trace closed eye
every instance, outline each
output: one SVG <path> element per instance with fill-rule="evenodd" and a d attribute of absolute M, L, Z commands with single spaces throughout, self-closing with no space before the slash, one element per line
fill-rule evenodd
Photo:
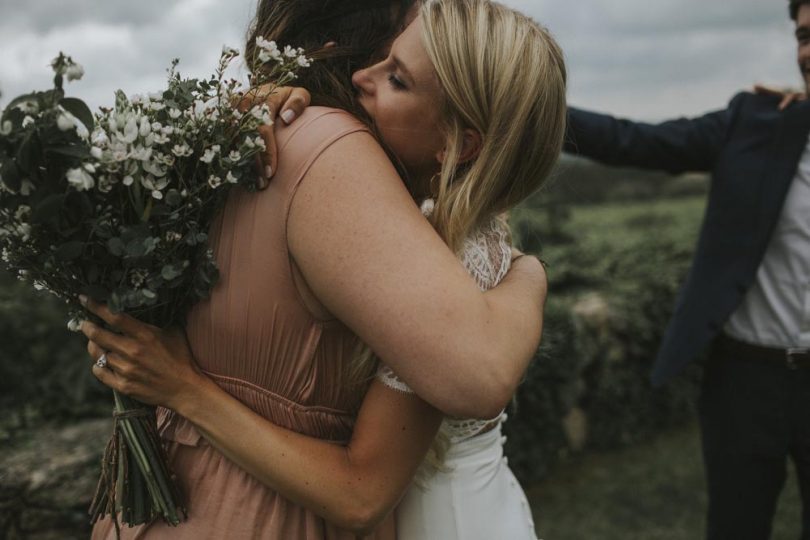
<path fill-rule="evenodd" d="M 388 81 L 395 90 L 399 91 L 408 89 L 407 87 L 401 79 L 392 73 L 388 77 Z"/>

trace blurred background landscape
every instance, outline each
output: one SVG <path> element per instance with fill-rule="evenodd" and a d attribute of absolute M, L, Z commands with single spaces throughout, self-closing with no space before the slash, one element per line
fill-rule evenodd
<path fill-rule="evenodd" d="M 702 175 L 671 176 L 632 170 L 608 169 L 580 159 L 564 158 L 551 184 L 512 214 L 515 237 L 528 252 L 536 253 L 546 262 L 550 284 L 543 343 L 515 399 L 506 427 L 508 460 L 530 497 L 539 537 L 554 540 L 593 538 L 609 540 L 690 540 L 702 537 L 706 501 L 695 412 L 701 368 L 697 364 L 663 389 L 652 389 L 648 379 L 651 364 L 691 256 L 702 216 L 709 179 Z M 0 538 L 85 538 L 88 530 L 86 510 L 95 486 L 98 462 L 110 429 L 110 396 L 90 375 L 81 337 L 67 332 L 65 312 L 57 302 L 0 272 Z M 793 477 L 781 500 L 774 538 L 797 538 L 801 512 Z"/>
<path fill-rule="evenodd" d="M 689 264 L 704 208 L 709 179 L 700 175 L 674 177 L 631 170 L 611 169 L 564 157 L 551 184 L 512 215 L 516 240 L 547 263 L 550 291 L 543 343 L 515 400 L 506 429 L 509 460 L 532 502 L 538 536 L 547 540 L 692 540 L 702 538 L 706 502 L 695 413 L 701 366 L 696 365 L 665 388 L 654 390 L 648 382 L 649 370 L 678 289 Z M 564 48 L 570 76 L 569 95 L 572 104 L 649 122 L 723 108 L 735 93 L 761 81 L 782 86 L 798 84 L 793 33 L 785 1 L 740 0 L 730 3 L 695 0 L 658 0 L 652 10 L 649 0 L 502 0 L 548 26 Z M 96 483 L 97 465 L 111 427 L 109 394 L 91 377 L 82 339 L 66 331 L 66 314 L 59 304 L 0 271 L 0 538 L 87 538 L 87 508 Z M 19 93 L 50 87 L 49 63 L 61 49 L 85 67 L 87 76 L 67 89 L 93 106 L 111 104 L 115 89 L 142 94 L 162 87 L 171 58 L 179 57 L 183 76 L 205 76 L 212 71 L 222 45 L 240 46 L 256 0 L 143 0 L 135 2 L 80 0 L 0 1 L 0 108 Z M 797 539 L 801 512 L 793 476 L 780 501 L 773 539 Z"/>

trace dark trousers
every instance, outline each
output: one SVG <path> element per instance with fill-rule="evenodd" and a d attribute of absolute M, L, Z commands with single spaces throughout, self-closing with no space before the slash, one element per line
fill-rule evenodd
<path fill-rule="evenodd" d="M 802 500 L 802 540 L 810 540 L 810 368 L 790 369 L 784 364 L 733 357 L 715 345 L 706 366 L 699 407 L 704 459 L 709 498 L 707 540 L 767 540 L 770 536 L 773 517 L 778 497 L 785 483 L 787 457 L 793 458 L 797 471 Z"/>

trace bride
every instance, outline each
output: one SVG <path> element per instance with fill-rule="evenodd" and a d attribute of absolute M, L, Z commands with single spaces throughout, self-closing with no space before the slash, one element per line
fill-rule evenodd
<path fill-rule="evenodd" d="M 349 533 L 406 538 L 534 538 L 526 500 L 501 458 L 500 412 L 538 338 L 537 315 L 524 322 L 526 299 L 513 294 L 501 314 L 529 337 L 491 316 L 476 317 L 476 304 L 458 301 L 456 287 L 473 281 L 447 270 L 446 262 L 409 212 L 394 211 L 402 195 L 385 178 L 382 160 L 367 148 L 370 137 L 363 126 L 343 112 L 312 106 L 292 126 L 278 128 L 280 166 L 266 193 L 232 195 L 213 238 L 224 280 L 207 303 L 196 306 L 188 320 L 189 349 L 181 333 L 163 332 L 88 301 L 88 307 L 122 332 L 122 336 L 83 323 L 93 358 L 106 354 L 107 366 L 92 369 L 102 382 L 145 402 L 161 405 L 161 433 L 170 443 L 170 460 L 189 496 L 189 521 L 176 530 L 157 524 L 137 530 L 137 536 L 200 537 L 341 538 Z M 543 182 L 561 149 L 565 113 L 565 75 L 561 52 L 547 33 L 523 15 L 486 0 L 432 0 L 421 6 L 419 18 L 395 41 L 386 60 L 353 75 L 360 102 L 387 146 L 406 168 L 409 192 L 422 201 L 428 221 L 463 261 L 487 299 L 513 285 L 505 282 L 530 258 L 522 258 L 504 280 L 510 261 L 509 233 L 499 215 L 525 198 Z M 508 394 L 492 399 L 489 381 L 475 387 L 476 374 L 507 381 Z M 364 354 L 350 354 L 348 334 L 335 317 L 354 330 L 369 345 Z M 356 383 L 375 370 L 377 374 L 364 396 Z M 363 397 L 352 432 L 352 397 Z M 434 406 L 457 416 L 482 416 L 491 420 L 449 419 Z M 394 524 L 388 515 L 407 490 Z M 110 526 L 100 523 L 93 536 L 110 534 Z M 411 481 L 430 449 L 431 456 L 410 488 Z M 384 362 L 375 369 L 369 351 L 373 349 Z"/>

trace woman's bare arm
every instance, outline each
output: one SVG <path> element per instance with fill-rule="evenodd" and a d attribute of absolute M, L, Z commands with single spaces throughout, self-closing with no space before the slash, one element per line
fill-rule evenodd
<path fill-rule="evenodd" d="M 364 400 L 349 445 L 341 446 L 278 427 L 254 412 L 208 379 L 196 399 L 188 400 L 177 412 L 192 421 L 208 441 L 222 453 L 264 484 L 296 503 L 306 507 L 335 525 L 348 529 L 361 536 L 368 534 L 390 513 L 405 492 L 436 435 L 442 416 L 440 412 L 416 396 L 395 391 L 378 382 L 373 383 Z"/>
<path fill-rule="evenodd" d="M 293 257 L 315 295 L 339 319 L 349 326 L 424 399 L 449 415 L 465 417 L 494 417 L 507 404 L 539 343 L 546 288 L 545 275 L 538 260 L 523 256 L 503 284 L 487 293 L 482 293 L 451 251 L 422 216 L 384 152 L 369 134 L 359 133 L 346 136 L 329 147 L 311 167 L 292 202 L 288 225 L 288 241 Z"/>
<path fill-rule="evenodd" d="M 142 402 L 171 408 L 194 424 L 208 441 L 228 458 L 269 487 L 291 500 L 310 509 L 340 527 L 362 534 L 368 533 L 391 511 L 406 490 L 434 438 L 442 417 L 441 413 L 416 396 L 392 390 L 377 381 L 373 382 L 364 399 L 349 443 L 344 447 L 279 427 L 256 413 L 221 388 L 198 369 L 182 331 L 163 331 L 124 315 L 111 313 L 108 308 L 89 301 L 88 308 L 122 333 L 116 334 L 88 322 L 82 323 L 82 330 L 90 339 L 88 351 L 93 361 L 106 351 L 109 367 L 93 366 L 93 373 L 105 384 Z"/>

